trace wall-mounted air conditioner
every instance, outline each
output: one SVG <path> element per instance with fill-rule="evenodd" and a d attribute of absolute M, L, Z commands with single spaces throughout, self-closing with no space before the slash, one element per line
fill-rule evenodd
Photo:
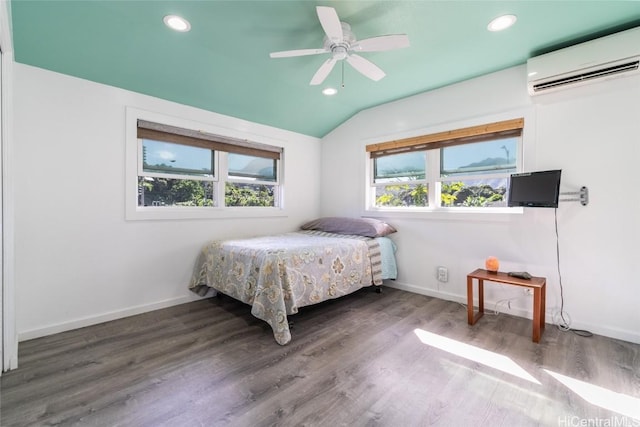
<path fill-rule="evenodd" d="M 527 61 L 528 89 L 530 95 L 536 95 L 548 93 L 553 91 L 604 80 L 608 78 L 633 75 L 640 72 L 640 27 L 617 33 L 532 58 Z"/>

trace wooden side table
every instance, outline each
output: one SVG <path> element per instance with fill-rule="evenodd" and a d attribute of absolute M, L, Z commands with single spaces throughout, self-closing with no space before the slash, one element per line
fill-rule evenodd
<path fill-rule="evenodd" d="M 507 273 L 501 272 L 492 273 L 484 269 L 477 269 L 467 275 L 467 296 L 468 324 L 473 325 L 484 313 L 484 280 L 498 283 L 525 287 L 533 289 L 533 326 L 532 341 L 538 343 L 545 327 L 546 278 L 540 277 L 533 277 L 530 279 L 525 279 L 509 276 Z M 478 311 L 474 316 L 473 295 L 473 279 L 477 279 L 479 296 L 478 301 Z"/>

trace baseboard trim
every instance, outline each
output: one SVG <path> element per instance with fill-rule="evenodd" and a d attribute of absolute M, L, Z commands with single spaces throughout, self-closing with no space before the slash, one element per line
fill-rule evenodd
<path fill-rule="evenodd" d="M 580 329 L 587 330 L 595 334 L 638 344 L 640 344 L 640 334 L 633 331 L 593 324 L 586 322 L 575 321 L 571 326 L 575 329 Z M 433 289 L 429 289 L 409 284 L 396 281 L 384 281 L 386 286 L 418 294 L 456 302 L 466 305 L 467 301 L 466 295 L 463 296 Z M 497 310 L 506 314 L 532 319 L 532 311 L 514 308 L 507 311 Z M 485 299 L 485 312 L 493 312 L 497 302 Z M 546 323 L 552 325 L 553 318 L 547 309 Z"/>
<path fill-rule="evenodd" d="M 80 328 L 135 315 L 186 303 L 201 299 L 193 294 L 178 297 L 101 314 L 73 320 L 30 330 L 17 332 L 19 342 Z M 640 334 L 632 331 L 581 322 L 576 322 L 571 326 L 576 329 L 583 329 L 588 330 L 596 334 L 633 343 L 640 344 Z M 421 287 L 396 281 L 385 280 L 384 284 L 389 287 L 445 300 L 466 304 L 466 296 Z M 515 308 L 503 313 L 531 319 L 532 311 Z M 487 312 L 491 311 L 490 307 L 494 307 L 497 302 L 485 300 L 485 305 Z M 547 314 L 546 319 L 548 324 L 552 324 L 552 316 Z"/>
<path fill-rule="evenodd" d="M 194 295 L 187 295 L 155 302 L 148 304 L 144 304 L 119 310 L 108 312 L 98 315 L 81 318 L 29 330 L 18 332 L 18 341 L 24 341 L 58 333 L 106 322 L 161 309 L 194 301 L 201 298 Z"/>

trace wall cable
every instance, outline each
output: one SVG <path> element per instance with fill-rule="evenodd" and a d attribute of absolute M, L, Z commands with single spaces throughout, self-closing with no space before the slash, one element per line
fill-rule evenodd
<path fill-rule="evenodd" d="M 556 240 L 556 250 L 557 268 L 559 281 L 561 305 L 558 319 L 556 325 L 561 331 L 569 331 L 573 332 L 577 335 L 584 337 L 590 337 L 594 334 L 587 330 L 577 329 L 570 328 L 571 321 L 570 316 L 564 312 L 564 300 L 562 278 L 560 264 L 560 255 L 559 238 L 557 214 L 557 207 L 554 210 L 554 216 Z"/>

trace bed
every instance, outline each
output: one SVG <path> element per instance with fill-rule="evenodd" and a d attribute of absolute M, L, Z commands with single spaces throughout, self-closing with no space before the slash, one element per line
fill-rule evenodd
<path fill-rule="evenodd" d="M 380 226 L 367 232 L 352 227 L 342 228 L 319 226 L 316 220 L 302 226 L 301 230 L 282 234 L 244 239 L 211 241 L 203 247 L 196 261 L 189 289 L 201 296 L 208 294 L 220 292 L 250 305 L 252 315 L 267 322 L 271 326 L 276 342 L 282 346 L 290 342 L 291 335 L 287 316 L 297 313 L 299 308 L 346 295 L 367 286 L 380 286 L 384 279 L 395 279 L 397 272 L 395 261 L 395 244 L 386 235 L 396 230 L 390 227 L 380 232 Z M 357 219 L 358 225 L 363 220 L 369 224 L 371 219 Z M 344 231 L 358 233 L 348 235 Z"/>

